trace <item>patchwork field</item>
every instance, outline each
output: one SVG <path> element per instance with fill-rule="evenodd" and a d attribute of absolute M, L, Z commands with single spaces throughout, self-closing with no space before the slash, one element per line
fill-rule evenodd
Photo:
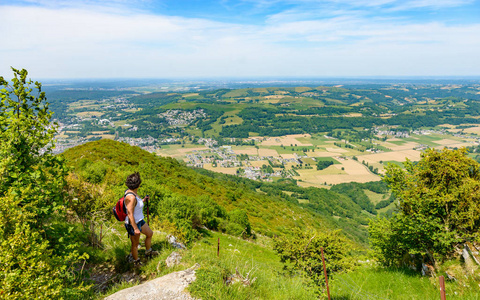
<path fill-rule="evenodd" d="M 352 159 L 342 159 L 337 157 L 337 159 L 340 164 L 335 164 L 321 171 L 313 170 L 296 170 L 301 175 L 294 178 L 303 180 L 298 184 L 304 187 L 312 186 L 319 187 L 324 187 L 325 184 L 337 184 L 347 182 L 363 182 L 376 181 L 380 180 L 380 176 L 373 174 L 362 164 Z"/>
<path fill-rule="evenodd" d="M 480 126 L 476 126 L 472 127 L 463 129 L 463 132 L 467 133 L 471 133 L 475 134 L 480 135 Z"/>
<path fill-rule="evenodd" d="M 102 137 L 100 138 L 107 139 L 114 139 L 115 137 L 115 135 L 111 134 L 96 134 L 95 135 L 91 135 L 87 136 L 87 138 Z"/>
<path fill-rule="evenodd" d="M 262 167 L 262 165 L 269 165 L 268 161 L 266 160 L 260 160 L 258 161 L 250 161 L 251 166 L 256 167 Z"/>
<path fill-rule="evenodd" d="M 312 144 L 305 141 L 305 138 L 309 138 L 311 136 L 307 134 L 302 134 L 300 135 L 289 135 L 281 137 L 268 137 L 263 141 L 259 144 L 262 146 L 282 146 L 280 145 L 287 146 L 293 145 L 300 146 L 312 146 Z M 304 138 L 300 141 L 299 138 Z"/>
<path fill-rule="evenodd" d="M 420 146 L 420 143 L 415 142 L 411 142 L 399 141 L 402 143 L 393 143 L 396 141 L 389 142 L 390 140 L 386 141 L 388 142 L 379 143 L 383 146 L 392 150 L 393 151 L 397 151 L 410 150 L 416 147 Z"/>
<path fill-rule="evenodd" d="M 264 149 L 260 148 L 259 150 L 258 148 L 258 155 L 262 157 L 267 157 L 269 156 L 276 157 L 278 156 L 278 152 L 276 150 L 272 149 Z"/>
<path fill-rule="evenodd" d="M 416 150 L 404 150 L 402 151 L 397 151 L 378 153 L 358 156 L 358 160 L 360 161 L 364 160 L 365 162 L 372 163 L 378 163 L 388 161 L 395 161 L 402 162 L 406 160 L 406 158 L 413 161 L 419 161 L 421 152 Z"/>
<path fill-rule="evenodd" d="M 435 142 L 440 144 L 441 145 L 435 148 L 441 149 L 445 147 L 450 147 L 454 148 L 455 147 L 459 148 L 462 147 L 471 146 L 472 144 L 472 143 L 461 141 L 449 139 L 442 139 Z"/>
<path fill-rule="evenodd" d="M 169 145 L 168 149 L 166 146 L 162 146 L 162 149 L 157 150 L 157 153 L 163 156 L 170 156 L 176 158 L 181 158 L 185 157 L 187 153 L 192 153 L 195 151 L 208 150 L 209 148 L 204 146 L 196 147 L 187 147 L 183 148 L 179 145 Z"/>
<path fill-rule="evenodd" d="M 81 112 L 77 113 L 78 116 L 83 117 L 89 118 L 93 116 L 97 117 L 101 117 L 104 113 L 99 111 L 84 111 L 86 112 Z"/>
<path fill-rule="evenodd" d="M 349 150 L 336 147 L 335 148 L 331 148 L 327 147 L 326 149 L 328 152 L 341 153 L 345 153 L 349 152 Z"/>
<path fill-rule="evenodd" d="M 230 168 L 218 167 L 213 167 L 212 164 L 204 164 L 204 169 L 206 169 L 212 171 L 226 174 L 235 175 L 236 173 L 237 168 Z"/>
<path fill-rule="evenodd" d="M 239 154 L 243 154 L 255 156 L 258 155 L 258 152 L 256 148 L 252 147 L 232 147 L 232 149 L 235 153 Z"/>
<path fill-rule="evenodd" d="M 313 152 L 309 152 L 308 151 L 307 156 L 312 157 L 330 157 L 339 156 L 340 154 L 340 152 L 329 152 L 320 150 L 316 150 Z"/>
<path fill-rule="evenodd" d="M 419 161 L 421 152 L 428 147 L 439 149 L 446 147 L 453 148 L 479 145 L 480 127 L 474 119 L 479 118 L 471 108 L 477 108 L 459 97 L 441 99 L 448 89 L 435 96 L 441 87 L 428 87 L 422 92 L 430 95 L 424 97 L 410 96 L 397 99 L 382 89 L 361 89 L 361 95 L 350 89 L 339 85 L 335 87 L 297 87 L 293 88 L 261 87 L 203 92 L 199 91 L 178 92 L 176 87 L 171 89 L 140 87 L 134 91 L 139 94 L 130 101 L 129 97 L 94 92 L 95 96 L 83 95 L 67 105 L 67 111 L 80 120 L 74 127 L 66 126 L 57 138 L 64 139 L 81 137 L 85 139 L 125 137 L 137 139 L 129 143 L 143 146 L 146 150 L 155 152 L 159 155 L 173 157 L 191 164 L 204 164 L 206 169 L 235 175 L 239 167 L 238 161 L 258 156 L 274 159 L 248 162 L 242 161 L 243 166 L 271 166 L 285 177 L 295 176 L 303 186 L 318 186 L 342 182 L 379 180 L 379 176 L 369 170 L 382 173 L 386 164 L 390 162 L 400 165 L 406 159 Z M 371 112 L 365 109 L 379 93 L 384 95 L 389 106 L 394 99 L 400 102 L 394 105 L 403 105 L 404 99 L 412 107 L 403 113 L 408 117 L 414 113 L 420 124 L 438 124 L 436 128 L 423 128 L 399 117 L 398 123 L 379 127 L 364 122 L 363 117 L 372 117 Z M 146 104 L 145 91 L 161 92 L 152 96 L 153 102 L 161 103 L 161 110 L 188 110 L 193 115 L 175 115 L 176 125 L 150 126 L 158 121 L 157 110 L 150 110 L 151 103 Z M 281 136 L 265 136 L 269 130 L 287 133 L 304 131 L 306 127 L 299 120 L 305 117 L 311 119 L 319 117 L 324 118 L 328 124 L 324 131 L 313 130 L 308 134 L 292 134 Z M 216 140 L 222 145 L 239 144 L 239 136 L 245 137 L 242 146 L 231 146 L 233 153 L 222 147 L 209 147 L 191 143 L 201 137 L 210 140 L 206 143 L 210 145 Z M 378 117 L 384 120 L 394 118 L 394 110 L 384 108 L 380 97 Z M 340 162 L 323 170 L 317 170 L 318 161 L 326 158 L 332 158 Z M 401 128 L 407 128 L 412 132 L 407 138 L 383 138 L 398 134 Z M 428 110 L 437 111 L 443 119 L 440 123 L 425 116 Z M 257 170 L 249 170 L 243 174 L 252 178 L 268 176 Z M 164 137 L 180 139 L 183 145 L 174 144 L 162 145 Z M 465 111 L 465 118 L 458 114 L 444 114 L 450 108 Z M 471 92 L 479 90 L 477 85 L 463 92 L 466 99 L 472 96 Z M 415 92 L 408 86 L 391 86 L 403 92 Z M 263 121 L 256 119 L 257 107 L 260 113 L 265 114 Z M 146 140 L 149 135 L 157 139 L 158 145 Z M 212 158 L 217 159 L 218 167 L 211 167 Z M 198 109 L 203 109 L 206 115 L 195 115 Z M 375 131 L 379 134 L 376 139 L 370 139 Z M 189 154 L 197 154 L 190 162 Z M 255 126 L 241 127 L 250 122 Z M 205 154 L 194 150 L 208 150 Z M 98 122 L 104 118 L 111 122 Z M 91 122 L 92 127 L 86 126 L 87 121 Z M 238 166 L 225 168 L 220 165 Z M 449 118 L 456 119 L 450 125 Z M 272 176 L 272 181 L 281 178 Z"/>
<path fill-rule="evenodd" d="M 418 161 L 422 153 L 421 146 L 432 145 L 440 150 L 444 147 L 459 147 L 472 145 L 472 143 L 450 135 L 441 135 L 437 134 L 414 136 L 402 139 L 393 138 L 377 143 L 390 150 L 378 153 L 362 152 L 356 148 L 342 148 L 333 144 L 340 141 L 320 135 L 313 136 L 302 134 L 304 135 L 291 135 L 280 137 L 259 138 L 254 146 L 231 146 L 235 155 L 245 154 L 250 156 L 273 157 L 272 164 L 283 163 L 287 172 L 296 172 L 300 175 L 292 177 L 298 180 L 298 184 L 305 187 L 312 186 L 324 188 L 329 185 L 347 182 L 361 182 L 378 181 L 382 177 L 371 172 L 366 165 L 378 170 L 381 175 L 384 171 L 384 167 L 390 162 L 401 166 L 405 160 Z M 158 154 L 185 160 L 187 154 L 197 150 L 206 150 L 208 147 L 187 144 L 182 147 L 178 145 L 163 146 Z M 217 172 L 229 174 L 236 174 L 238 167 L 227 168 L 218 166 L 213 168 L 210 163 L 205 163 L 205 168 Z M 337 162 L 323 170 L 316 170 L 317 161 L 333 158 Z M 255 167 L 270 166 L 269 160 L 250 161 L 248 164 Z M 212 153 L 204 155 L 215 155 L 213 149 Z M 355 155 L 357 160 L 352 159 Z"/>

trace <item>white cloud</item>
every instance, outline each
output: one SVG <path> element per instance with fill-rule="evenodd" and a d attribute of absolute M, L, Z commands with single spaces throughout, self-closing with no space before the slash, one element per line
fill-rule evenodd
<path fill-rule="evenodd" d="M 314 9 L 320 7 L 334 6 L 338 8 L 342 8 L 357 7 L 355 8 L 389 7 L 396 10 L 404 10 L 420 8 L 428 8 L 433 9 L 454 7 L 458 7 L 474 3 L 478 0 L 242 0 L 245 2 L 252 3 L 257 6 L 262 8 L 283 5 L 293 5 L 297 7 L 303 6 Z"/>
<path fill-rule="evenodd" d="M 423 8 L 437 9 L 457 7 L 463 6 L 469 4 L 475 3 L 475 0 L 410 0 L 408 1 L 397 1 L 390 10 L 396 11 L 402 10 L 425 9 Z"/>
<path fill-rule="evenodd" d="M 349 76 L 372 75 L 479 75 L 480 62 L 477 58 L 480 48 L 480 24 L 449 26 L 439 22 L 409 24 L 403 20 L 380 18 L 368 18 L 360 14 L 341 14 L 315 20 L 299 21 L 295 18 L 273 18 L 264 25 L 238 25 L 199 19 L 161 16 L 138 11 L 109 12 L 105 9 L 74 8 L 70 7 L 52 8 L 3 6 L 0 10 L 0 18 L 5 25 L 0 30 L 3 42 L 0 46 L 0 75 L 10 75 L 9 66 L 27 68 L 34 77 L 178 77 L 233 76 Z"/>

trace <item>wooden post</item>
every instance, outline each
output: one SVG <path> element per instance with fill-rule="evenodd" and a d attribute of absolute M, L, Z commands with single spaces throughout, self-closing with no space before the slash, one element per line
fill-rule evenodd
<path fill-rule="evenodd" d="M 219 257 L 220 247 L 220 240 L 218 237 L 217 251 L 217 257 Z"/>
<path fill-rule="evenodd" d="M 323 263 L 324 273 L 326 284 L 328 299 L 331 300 L 329 289 L 328 279 L 327 274 L 325 261 L 324 256 L 324 251 L 323 247 L 321 247 L 322 261 Z"/>
<path fill-rule="evenodd" d="M 446 300 L 446 298 L 445 283 L 444 276 L 440 276 L 439 278 L 440 288 L 441 296 L 441 300 Z"/>

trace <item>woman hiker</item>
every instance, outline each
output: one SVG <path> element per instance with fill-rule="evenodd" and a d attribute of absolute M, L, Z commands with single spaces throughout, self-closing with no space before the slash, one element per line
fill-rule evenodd
<path fill-rule="evenodd" d="M 150 257 L 159 254 L 151 249 L 151 244 L 153 232 L 144 220 L 143 209 L 144 203 L 150 199 L 147 195 L 143 200 L 137 195 L 137 191 L 141 183 L 140 173 L 136 172 L 127 177 L 126 181 L 126 185 L 129 189 L 125 191 L 125 203 L 127 210 L 127 217 L 125 220 L 125 226 L 131 241 L 131 250 L 128 256 L 128 262 L 134 262 L 135 266 L 141 264 L 138 254 L 138 247 L 140 240 L 140 233 L 146 234 L 145 245 L 145 256 Z"/>

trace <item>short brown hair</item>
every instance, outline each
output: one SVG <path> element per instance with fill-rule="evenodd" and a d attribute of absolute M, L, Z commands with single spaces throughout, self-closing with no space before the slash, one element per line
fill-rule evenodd
<path fill-rule="evenodd" d="M 128 176 L 125 183 L 126 185 L 129 189 L 133 190 L 139 187 L 142 181 L 141 182 L 140 174 L 137 172 L 134 173 Z"/>

